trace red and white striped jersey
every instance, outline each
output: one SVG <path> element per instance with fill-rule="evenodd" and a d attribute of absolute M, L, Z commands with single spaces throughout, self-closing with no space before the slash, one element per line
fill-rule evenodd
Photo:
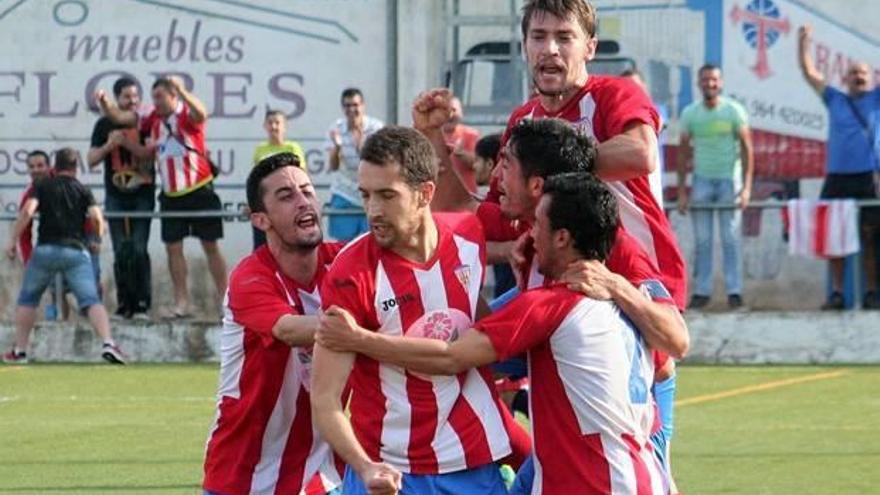
<path fill-rule="evenodd" d="M 549 112 L 540 104 L 540 97 L 531 99 L 512 113 L 502 140 L 502 145 L 506 143 L 512 128 L 521 120 L 535 118 L 559 118 L 570 122 L 574 128 L 584 135 L 593 137 L 600 143 L 624 132 L 627 125 L 634 123 L 648 124 L 657 131 L 660 124 L 660 119 L 655 108 L 643 90 L 626 78 L 590 75 L 587 83 L 557 112 Z M 664 285 L 674 294 L 687 294 L 687 275 L 684 260 L 678 247 L 677 241 L 659 202 L 652 191 L 649 175 L 625 181 L 605 181 L 606 185 L 614 192 L 619 204 L 621 222 L 626 231 L 639 242 L 662 273 Z M 656 162 L 653 174 L 663 173 Z M 490 192 L 487 198 L 497 198 L 497 193 Z"/>
<path fill-rule="evenodd" d="M 324 243 L 319 248 L 318 269 L 310 286 L 302 286 L 282 273 L 270 251 L 264 246 L 242 260 L 232 272 L 224 304 L 223 328 L 220 339 L 221 365 L 216 416 L 207 441 L 203 489 L 227 495 L 264 494 L 295 494 L 308 487 L 308 493 L 325 493 L 342 483 L 330 446 L 320 438 L 312 422 L 309 392 L 312 348 L 290 346 L 274 338 L 272 328 L 283 315 L 315 315 L 320 310 L 321 300 L 318 290 L 329 265 L 341 248 L 342 244 Z"/>
<path fill-rule="evenodd" d="M 531 387 L 530 408 L 535 460 L 535 478 L 532 494 L 617 494 L 664 495 L 668 493 L 668 481 L 664 470 L 653 455 L 650 437 L 655 416 L 650 391 L 654 370 L 652 360 L 639 333 L 625 320 L 616 306 L 609 302 L 591 300 L 560 285 L 527 291 L 496 313 L 478 322 L 475 328 L 487 335 L 501 360 L 527 352 Z"/>
<path fill-rule="evenodd" d="M 211 168 L 206 158 L 205 133 L 205 122 L 195 123 L 190 119 L 189 105 L 179 102 L 174 113 L 162 118 L 155 109 L 140 120 L 141 131 L 149 133 L 150 138 L 156 146 L 156 168 L 160 176 L 162 189 L 166 196 L 182 196 L 205 185 L 213 179 Z"/>
<path fill-rule="evenodd" d="M 502 458 L 512 452 L 507 429 L 511 420 L 495 392 L 491 376 L 486 368 L 473 369 L 455 376 L 424 376 L 358 354 L 349 379 L 351 423 L 359 442 L 373 460 L 386 462 L 406 473 L 421 474 L 449 473 L 478 467 Z M 485 273 L 485 244 L 479 222 L 469 213 L 434 215 L 438 233 L 438 245 L 432 258 L 427 263 L 415 263 L 379 246 L 369 233 L 353 241 L 339 254 L 323 284 L 322 299 L 324 307 L 336 305 L 349 311 L 361 327 L 389 335 L 434 338 L 450 341 L 472 326 Z"/>

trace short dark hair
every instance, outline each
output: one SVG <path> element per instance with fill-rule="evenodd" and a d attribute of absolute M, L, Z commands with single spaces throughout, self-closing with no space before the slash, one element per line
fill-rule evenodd
<path fill-rule="evenodd" d="M 496 161 L 501 145 L 501 134 L 493 134 L 487 135 L 478 140 L 475 146 L 475 154 L 479 157 L 485 160 L 490 160 L 494 163 Z"/>
<path fill-rule="evenodd" d="M 522 17 L 521 26 L 523 38 L 527 38 L 529 26 L 533 16 L 538 12 L 552 15 L 561 19 L 567 19 L 570 15 L 574 15 L 575 19 L 581 26 L 585 33 L 591 38 L 595 36 L 596 32 L 596 8 L 587 0 L 527 0 L 522 8 Z"/>
<path fill-rule="evenodd" d="M 124 89 L 132 86 L 139 87 L 138 81 L 126 76 L 124 76 L 119 78 L 114 82 L 113 87 L 113 93 L 115 98 L 118 98 Z"/>
<path fill-rule="evenodd" d="M 593 172 L 597 155 L 597 145 L 593 139 L 577 133 L 568 122 L 558 119 L 527 119 L 520 122 L 512 128 L 509 142 L 510 150 L 519 161 L 525 178 L 536 176 L 544 178 L 560 173 L 577 172 Z"/>
<path fill-rule="evenodd" d="M 555 231 L 562 229 L 568 230 L 572 237 L 575 249 L 587 260 L 606 260 L 614 244 L 619 223 L 618 206 L 613 194 L 594 174 L 572 173 L 554 175 L 545 182 L 543 192 L 551 198 L 547 213 L 551 228 Z"/>
<path fill-rule="evenodd" d="M 363 101 L 363 94 L 359 88 L 350 87 L 343 90 L 341 94 L 340 101 L 342 104 L 346 98 L 352 98 L 356 96 L 360 96 Z"/>
<path fill-rule="evenodd" d="M 398 126 L 387 126 L 369 136 L 364 143 L 360 153 L 360 159 L 378 166 L 384 166 L 395 162 L 400 168 L 400 173 L 405 183 L 413 188 L 425 183 L 436 181 L 438 172 L 437 163 L 433 148 L 428 139 L 419 132 L 411 128 Z"/>
<path fill-rule="evenodd" d="M 698 71 L 698 75 L 700 75 L 705 71 L 713 71 L 717 70 L 720 74 L 722 69 L 718 66 L 714 64 L 710 63 L 707 63 L 700 67 Z"/>
<path fill-rule="evenodd" d="M 267 110 L 264 117 L 264 121 L 267 120 L 272 117 L 277 115 L 283 117 L 285 121 L 286 119 L 287 121 L 287 115 L 282 111 L 278 109 L 267 109 Z"/>
<path fill-rule="evenodd" d="M 265 211 L 265 204 L 263 200 L 263 196 L 265 192 L 262 183 L 265 178 L 280 169 L 287 167 L 293 167 L 300 168 L 300 163 L 299 159 L 295 154 L 288 152 L 280 152 L 261 159 L 252 169 L 249 174 L 246 183 L 246 193 L 248 205 L 251 212 L 261 212 Z"/>
<path fill-rule="evenodd" d="M 171 81 L 168 77 L 160 77 L 152 84 L 151 90 L 154 90 L 158 88 L 162 88 L 171 93 L 176 94 L 175 88 Z"/>
<path fill-rule="evenodd" d="M 51 165 L 51 161 L 49 155 L 45 151 L 41 150 L 33 150 L 28 153 L 26 157 L 26 161 L 34 157 L 42 157 L 47 165 Z"/>
<path fill-rule="evenodd" d="M 67 147 L 56 150 L 54 168 L 59 171 L 63 171 L 76 170 L 80 163 L 80 155 L 78 151 L 70 147 Z"/>

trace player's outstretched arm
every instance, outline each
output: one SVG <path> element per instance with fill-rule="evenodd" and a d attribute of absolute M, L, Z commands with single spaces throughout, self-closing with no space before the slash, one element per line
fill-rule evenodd
<path fill-rule="evenodd" d="M 312 417 L 318 430 L 331 446 L 355 471 L 368 489 L 368 493 L 378 495 L 395 495 L 400 487 L 401 473 L 385 463 L 374 462 L 367 454 L 356 438 L 348 419 L 345 415 L 341 399 L 354 362 L 355 354 L 334 352 L 317 344 L 314 349 L 311 397 Z"/>
<path fill-rule="evenodd" d="M 611 300 L 630 318 L 652 348 L 660 350 L 677 359 L 683 358 L 689 349 L 689 332 L 686 324 L 677 308 L 672 304 L 654 301 L 649 298 L 623 277 L 610 271 L 602 262 L 593 261 L 579 261 L 572 264 L 560 280 L 567 284 L 570 289 L 580 292 L 593 299 L 602 300 Z"/>
<path fill-rule="evenodd" d="M 498 356 L 489 338 L 481 332 L 470 329 L 454 342 L 448 342 L 434 339 L 390 336 L 362 329 L 345 310 L 337 307 L 331 307 L 324 313 L 316 339 L 319 344 L 330 349 L 362 353 L 378 361 L 402 367 L 419 373 L 439 375 L 454 375 L 470 369 L 497 361 Z"/>

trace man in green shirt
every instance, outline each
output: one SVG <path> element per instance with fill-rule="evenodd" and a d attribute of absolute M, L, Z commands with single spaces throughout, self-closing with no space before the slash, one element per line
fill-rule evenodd
<path fill-rule="evenodd" d="M 270 109 L 266 112 L 264 126 L 268 139 L 257 146 L 253 155 L 253 166 L 269 156 L 284 152 L 292 153 L 298 158 L 300 168 L 308 172 L 307 164 L 304 152 L 300 144 L 286 139 L 287 116 L 282 111 Z M 253 242 L 254 250 L 266 243 L 265 233 L 259 229 L 253 228 Z"/>
<path fill-rule="evenodd" d="M 678 210 L 686 215 L 690 200 L 697 203 L 737 204 L 737 209 L 717 209 L 722 242 L 724 275 L 729 307 L 733 310 L 742 306 L 742 269 L 740 239 L 741 209 L 746 207 L 750 200 L 754 166 L 751 138 L 746 111 L 737 101 L 721 96 L 723 82 L 720 68 L 707 64 L 699 70 L 699 84 L 704 100 L 691 103 L 683 110 L 680 117 L 681 131 L 678 159 Z M 696 252 L 694 267 L 695 285 L 689 308 L 702 309 L 709 303 L 712 294 L 714 225 L 715 210 L 696 209 L 692 213 Z M 690 197 L 686 186 L 687 168 L 692 161 L 693 169 Z"/>
<path fill-rule="evenodd" d="M 267 133 L 268 139 L 257 146 L 254 152 L 253 159 L 253 164 L 257 163 L 268 156 L 283 152 L 289 152 L 294 154 L 299 160 L 301 169 L 308 171 L 304 151 L 298 142 L 286 140 L 287 117 L 281 110 L 268 110 L 265 115 L 264 128 Z"/>

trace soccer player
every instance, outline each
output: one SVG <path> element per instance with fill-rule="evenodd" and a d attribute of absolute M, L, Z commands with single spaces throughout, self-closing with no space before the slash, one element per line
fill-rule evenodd
<path fill-rule="evenodd" d="M 597 147 L 591 139 L 581 135 L 560 119 L 527 119 L 516 124 L 509 131 L 506 145 L 501 150 L 500 178 L 501 204 L 486 202 L 471 204 L 482 223 L 487 239 L 494 241 L 514 241 L 533 224 L 543 184 L 552 175 L 569 172 L 593 172 L 598 162 Z M 577 278 L 581 289 L 590 297 L 613 299 L 634 322 L 654 347 L 681 358 L 689 345 L 687 327 L 675 304 L 680 298 L 661 297 L 655 304 L 643 297 L 636 288 L 647 280 L 663 280 L 662 274 L 641 246 L 624 228 L 618 232 L 606 266 L 598 263 L 580 263 L 570 273 L 569 279 Z M 416 122 L 437 122 L 448 107 L 449 95 L 445 90 L 426 92 L 415 101 L 414 114 Z M 523 236 L 519 275 L 521 290 L 538 287 L 549 282 L 537 271 L 533 259 L 533 250 L 526 242 L 530 236 Z M 436 126 L 419 124 L 418 129 L 431 139 L 436 154 L 444 160 L 445 147 L 441 147 Z"/>
<path fill-rule="evenodd" d="M 523 7 L 522 32 L 527 63 L 537 95 L 512 113 L 502 140 L 502 149 L 506 143 L 514 126 L 522 119 L 559 118 L 569 122 L 578 132 L 599 141 L 595 172 L 615 194 L 619 207 L 622 226 L 641 246 L 658 267 L 663 277 L 662 281 L 681 308 L 685 306 L 687 275 L 684 262 L 675 237 L 659 201 L 651 191 L 649 175 L 658 173 L 657 136 L 659 117 L 648 96 L 633 82 L 626 78 L 590 75 L 587 71 L 587 63 L 594 58 L 597 46 L 595 9 L 587 0 L 527 0 Z M 438 178 L 440 188 L 461 187 L 453 184 L 458 178 L 453 174 L 445 173 Z M 501 192 L 496 182 L 486 199 L 498 203 Z"/>
<path fill-rule="evenodd" d="M 266 233 L 267 243 L 242 260 L 232 273 L 226 298 L 221 343 L 221 366 L 216 419 L 207 443 L 203 487 L 206 493 L 221 495 L 296 493 L 305 488 L 309 494 L 322 494 L 336 487 L 341 481 L 329 446 L 314 431 L 309 403 L 311 350 L 321 301 L 318 287 L 342 244 L 323 242 L 319 205 L 313 185 L 293 153 L 278 153 L 262 160 L 252 170 L 247 181 L 247 197 L 253 225 Z"/>
<path fill-rule="evenodd" d="M 535 449 L 535 488 L 532 493 L 555 494 L 668 494 L 668 482 L 663 468 L 653 455 L 649 438 L 654 417 L 648 390 L 653 377 L 653 364 L 642 337 L 613 303 L 588 298 L 560 284 L 527 291 L 496 313 L 478 322 L 473 329 L 459 334 L 456 340 L 400 338 L 388 333 L 365 331 L 347 310 L 333 306 L 325 312 L 317 338 L 321 349 L 356 350 L 379 361 L 406 368 L 409 373 L 453 374 L 528 351 L 532 386 L 531 406 L 532 432 Z M 617 237 L 618 216 L 615 198 L 601 182 L 589 175 L 561 174 L 546 180 L 531 233 L 536 245 L 536 259 L 541 274 L 558 280 L 571 263 L 580 260 L 604 261 Z"/>
<path fill-rule="evenodd" d="M 394 484 L 400 483 L 402 494 L 507 494 L 495 462 L 511 453 L 512 418 L 495 393 L 491 377 L 485 368 L 468 369 L 449 377 L 432 377 L 412 373 L 352 352 L 339 353 L 315 346 L 312 405 L 317 428 L 349 466 L 342 489 L 346 495 L 365 493 L 394 493 Z M 485 272 L 485 247 L 479 222 L 470 214 L 432 214 L 430 208 L 437 171 L 434 151 L 425 137 L 411 128 L 387 127 L 368 137 L 362 149 L 358 180 L 371 231 L 350 244 L 339 254 L 322 286 L 322 305 L 345 308 L 361 326 L 377 333 L 402 336 L 406 338 L 423 337 L 452 341 L 477 319 L 479 295 Z M 339 399 L 347 382 L 351 389 L 351 424 L 346 417 Z M 374 486 L 383 480 L 388 482 L 384 488 Z"/>

